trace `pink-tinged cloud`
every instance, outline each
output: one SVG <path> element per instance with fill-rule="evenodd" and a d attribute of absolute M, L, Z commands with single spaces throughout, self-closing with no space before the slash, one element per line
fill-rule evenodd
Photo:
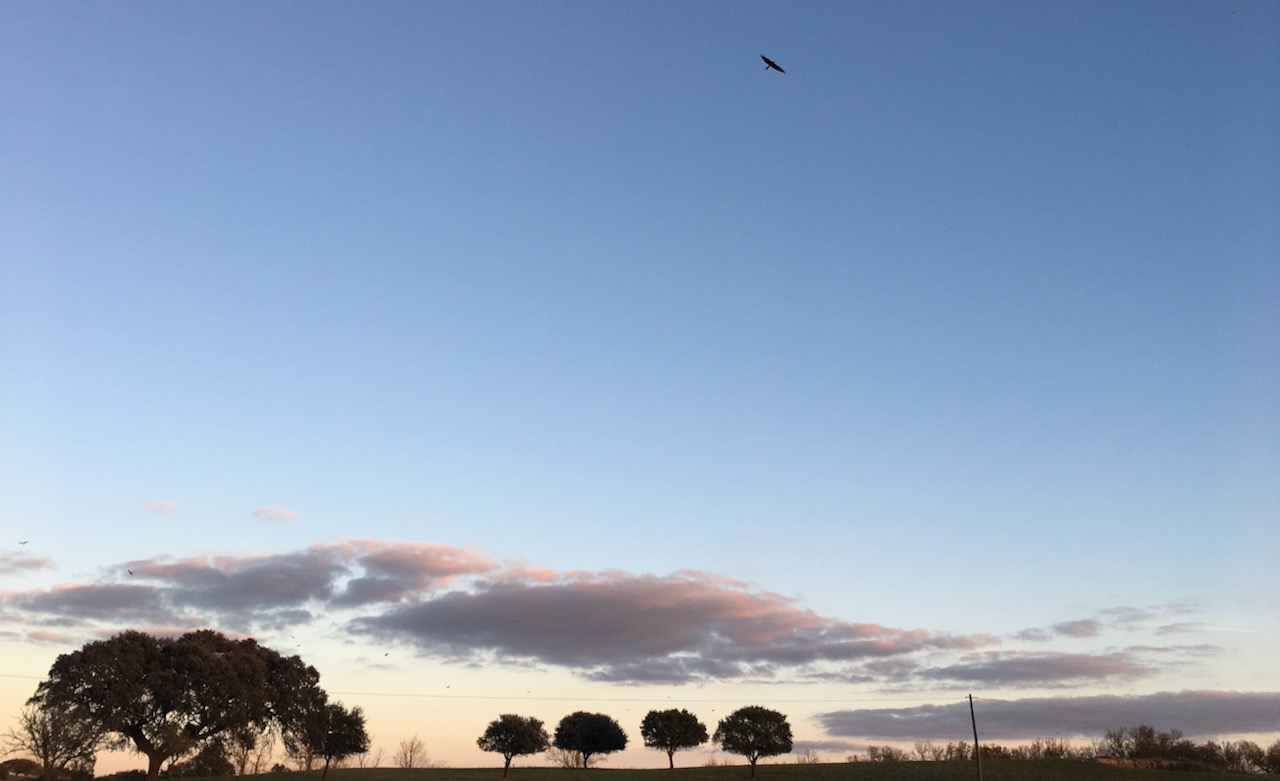
<path fill-rule="evenodd" d="M 161 592 L 163 601 L 177 612 L 193 610 L 215 615 L 234 616 L 247 619 L 243 626 L 289 610 L 300 610 L 309 604 L 326 602 L 333 596 L 335 580 L 347 572 L 346 563 L 326 550 L 312 548 L 304 551 L 286 554 L 254 556 L 208 556 L 177 559 L 160 558 L 129 562 L 126 568 L 130 579 L 151 585 Z"/>
<path fill-rule="evenodd" d="M 58 585 L 49 589 L 9 593 L 0 597 L 6 606 L 31 616 L 42 623 L 63 626 L 81 626 L 96 621 L 126 624 L 152 621 L 159 617 L 167 616 L 168 612 L 155 590 L 144 586 L 117 584 L 88 584 L 72 583 Z"/>
<path fill-rule="evenodd" d="M 170 516 L 174 514 L 178 508 L 176 503 L 168 500 L 158 499 L 153 499 L 147 501 L 147 506 L 151 511 L 161 515 Z"/>
<path fill-rule="evenodd" d="M 417 600 L 463 576 L 484 574 L 499 568 L 491 558 L 472 549 L 433 544 L 369 540 L 344 540 L 281 554 L 239 556 L 209 555 L 182 558 L 160 557 L 130 561 L 108 568 L 103 582 L 63 585 L 47 590 L 0 596 L 0 605 L 33 614 L 33 620 L 81 623 L 99 621 L 142 623 L 189 628 L 190 623 L 212 622 L 229 631 L 277 629 L 310 621 L 321 611 L 374 608 L 403 599 Z"/>
<path fill-rule="evenodd" d="M 0 575 L 14 574 L 46 569 L 55 569 L 56 565 L 52 559 L 27 554 L 23 552 L 11 551 L 0 551 Z"/>
<path fill-rule="evenodd" d="M 342 539 L 283 553 L 252 555 L 218 554 L 140 559 L 105 568 L 99 581 L 0 594 L 0 613 L 11 627 L 72 628 L 78 633 L 113 632 L 126 627 L 210 627 L 243 634 L 281 630 L 326 616 L 355 636 L 408 645 L 424 654 L 463 663 L 563 666 L 588 679 L 623 682 L 773 679 L 844 681 L 898 688 L 943 683 L 1055 687 L 1128 681 L 1189 665 L 1222 650 L 1215 646 L 1136 646 L 1099 655 L 1002 650 L 999 638 L 980 633 L 952 634 L 845 620 L 816 613 L 795 600 L 718 574 L 689 570 L 666 575 L 552 570 L 517 562 L 504 565 L 476 549 L 421 542 L 367 539 Z M 1095 624 L 1069 621 L 1057 630 L 1087 636 Z M 1143 619 L 1165 615 L 1157 609 Z"/>
<path fill-rule="evenodd" d="M 298 511 L 276 504 L 269 504 L 257 508 L 252 511 L 253 517 L 269 522 L 284 522 L 298 519 L 302 516 Z"/>
<path fill-rule="evenodd" d="M 621 681 L 679 681 L 756 676 L 813 664 L 840 663 L 915 653 L 923 650 L 971 645 L 979 641 L 926 632 L 841 621 L 821 616 L 775 593 L 750 590 L 734 581 L 689 571 L 667 576 L 577 572 L 551 582 L 544 579 L 524 581 L 501 577 L 414 603 L 404 604 L 354 622 L 357 629 L 384 639 L 410 643 L 424 652 L 469 660 L 482 653 L 501 659 L 571 667 L 594 679 Z"/>
<path fill-rule="evenodd" d="M 69 641 L 69 635 L 63 633 L 44 630 L 35 630 L 27 633 L 27 637 L 31 640 L 38 643 L 57 644 L 61 644 Z"/>
<path fill-rule="evenodd" d="M 335 598 L 335 605 L 346 606 L 396 602 L 409 597 L 415 598 L 455 582 L 460 576 L 488 574 L 500 566 L 489 556 L 472 549 L 422 542 L 384 541 L 368 539 L 351 539 L 332 544 L 313 546 L 313 549 L 331 552 L 338 558 L 362 570 L 361 574 L 347 581 L 344 590 Z"/>
<path fill-rule="evenodd" d="M 1243 734 L 1274 733 L 1280 726 L 1280 692 L 1183 691 L 1144 695 L 1067 697 L 1000 700 L 975 698 L 975 713 L 980 735 L 987 741 L 1012 741 L 1051 738 L 1096 739 L 1115 727 L 1147 724 L 1162 730 L 1179 729 L 1189 738 L 1199 741 Z M 897 708 L 838 710 L 816 716 L 830 737 L 865 740 L 964 740 L 970 717 L 968 702 L 959 698 L 953 703 Z"/>

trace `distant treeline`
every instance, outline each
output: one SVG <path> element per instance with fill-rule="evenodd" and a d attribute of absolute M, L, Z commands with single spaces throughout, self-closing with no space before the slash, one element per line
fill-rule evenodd
<path fill-rule="evenodd" d="M 1146 724 L 1133 727 L 1122 727 L 1106 732 L 1103 738 L 1088 744 L 1079 745 L 1058 739 L 1036 740 L 1024 745 L 1008 747 L 992 743 L 980 743 L 980 752 L 983 759 L 1039 760 L 1048 759 L 1109 760 L 1120 763 L 1177 769 L 1209 769 L 1248 773 L 1280 774 L 1280 739 L 1265 748 L 1249 740 L 1197 743 L 1185 738 L 1180 730 L 1160 731 Z M 942 745 L 925 740 L 916 741 L 911 751 L 889 746 L 869 746 L 865 755 L 850 755 L 848 761 L 892 762 L 911 761 L 973 761 L 974 745 L 966 742 L 955 742 Z"/>

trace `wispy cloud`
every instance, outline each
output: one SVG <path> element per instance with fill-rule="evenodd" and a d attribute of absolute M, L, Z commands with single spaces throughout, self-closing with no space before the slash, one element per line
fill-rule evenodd
<path fill-rule="evenodd" d="M 35 630 L 28 633 L 26 637 L 35 642 L 40 643 L 59 644 L 64 643 L 68 640 L 68 636 L 64 633 L 45 630 Z"/>
<path fill-rule="evenodd" d="M 1070 637 L 1096 637 L 1102 630 L 1103 626 L 1100 621 L 1088 619 L 1063 622 L 1054 625 L 1053 630 L 1060 635 Z"/>
<path fill-rule="evenodd" d="M 1148 724 L 1160 729 L 1177 729 L 1194 739 L 1275 731 L 1280 707 L 1280 692 L 1185 691 L 1143 695 L 1036 698 L 1013 700 L 977 699 L 976 718 L 980 735 L 986 740 L 1014 741 L 1041 738 L 1097 738 L 1115 727 Z M 942 705 L 927 705 L 904 708 L 841 710 L 820 714 L 816 717 L 830 736 L 868 740 L 966 740 L 971 718 L 966 701 Z"/>
<path fill-rule="evenodd" d="M 276 504 L 269 504 L 257 508 L 252 511 L 253 517 L 269 522 L 284 522 L 298 519 L 302 516 L 298 511 Z"/>
<path fill-rule="evenodd" d="M 0 551 L 0 575 L 21 573 L 45 569 L 55 569 L 56 565 L 51 558 L 32 555 L 19 551 L 6 551 Z"/>
<path fill-rule="evenodd" d="M 1035 627 L 1022 630 L 1012 635 L 1013 639 L 1030 642 L 1043 642 L 1055 637 L 1078 638 L 1093 638 L 1108 632 L 1134 632 L 1149 631 L 1158 634 L 1168 634 L 1198 631 L 1201 625 L 1195 622 L 1179 620 L 1195 611 L 1190 605 L 1183 603 L 1173 603 L 1149 607 L 1117 606 L 1100 609 L 1091 617 L 1062 621 L 1054 624 L 1049 628 Z"/>
<path fill-rule="evenodd" d="M 1141 660 L 1136 654 L 1129 652 L 1114 652 L 1101 654 L 1065 653 L 990 652 L 978 655 L 969 655 L 952 664 L 945 664 L 923 672 L 924 677 L 945 681 L 1005 686 L 1065 686 L 1105 680 L 1142 678 L 1152 674 L 1156 671 L 1154 666 Z"/>
<path fill-rule="evenodd" d="M 153 512 L 161 515 L 170 516 L 177 512 L 178 506 L 175 502 L 162 499 L 151 499 L 146 502 L 147 508 Z"/>

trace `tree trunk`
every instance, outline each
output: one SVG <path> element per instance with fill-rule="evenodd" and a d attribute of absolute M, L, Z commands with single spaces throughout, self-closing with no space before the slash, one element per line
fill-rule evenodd
<path fill-rule="evenodd" d="M 674 760 L 673 762 L 674 751 L 668 751 L 669 765 L 669 769 L 674 769 Z"/>
<path fill-rule="evenodd" d="M 512 756 L 506 756 L 505 759 L 503 771 L 503 778 L 508 778 L 508 771 L 512 760 Z"/>
<path fill-rule="evenodd" d="M 322 772 L 321 781 L 326 777 L 328 770 L 330 766 L 330 757 L 326 755 L 324 766 Z"/>
<path fill-rule="evenodd" d="M 148 752 L 146 755 L 148 759 L 147 781 L 157 781 L 162 766 L 167 757 L 163 754 L 159 752 Z"/>

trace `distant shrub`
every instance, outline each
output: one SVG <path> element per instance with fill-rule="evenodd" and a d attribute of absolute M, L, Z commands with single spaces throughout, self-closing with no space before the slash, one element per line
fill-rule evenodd
<path fill-rule="evenodd" d="M 0 779 L 15 779 L 34 778 L 41 775 L 42 768 L 40 764 L 30 759 L 20 758 L 0 762 Z"/>

